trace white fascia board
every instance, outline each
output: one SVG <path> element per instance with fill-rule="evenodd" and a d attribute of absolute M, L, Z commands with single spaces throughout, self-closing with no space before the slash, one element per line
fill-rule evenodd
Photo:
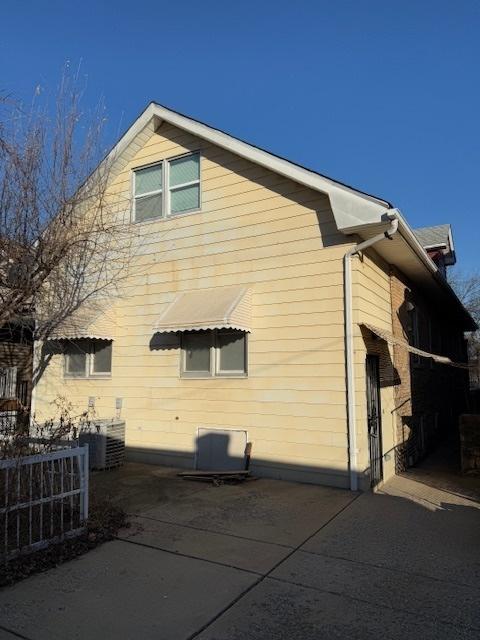
<path fill-rule="evenodd" d="M 425 250 L 442 249 L 447 249 L 447 245 L 444 243 L 436 243 L 438 244 L 428 245 L 422 245 Z"/>
<path fill-rule="evenodd" d="M 453 239 L 452 229 L 450 225 L 449 224 L 449 228 L 448 237 L 450 246 L 449 248 L 451 253 L 453 254 L 455 253 L 455 249 Z"/>
<path fill-rule="evenodd" d="M 399 225 L 399 230 L 401 234 L 412 249 L 432 274 L 439 274 L 439 270 L 437 266 L 429 256 L 424 248 L 421 244 L 410 226 L 400 212 L 398 213 Z"/>
<path fill-rule="evenodd" d="M 100 164 L 100 166 L 105 163 L 111 163 L 120 158 L 122 154 L 142 130 L 150 124 L 154 116 L 152 102 L 148 106 L 123 135 Z"/>
<path fill-rule="evenodd" d="M 413 231 L 399 210 L 395 209 L 395 215 L 399 222 L 398 231 L 410 247 L 431 273 L 437 273 L 438 269 L 416 237 Z M 378 215 L 376 220 L 372 220 L 369 224 L 361 224 L 356 226 L 352 226 L 342 230 L 344 233 L 355 234 L 363 238 L 366 233 L 368 238 L 371 233 L 376 231 L 372 231 L 372 224 L 378 225 L 384 223 L 386 227 L 390 222 L 386 215 L 379 217 Z"/>
<path fill-rule="evenodd" d="M 378 221 L 379 216 L 387 211 L 390 207 L 389 203 L 373 196 L 361 192 L 281 158 L 238 139 L 219 130 L 175 112 L 155 103 L 151 103 L 122 137 L 103 162 L 115 162 L 139 133 L 153 120 L 164 121 L 248 160 L 315 190 L 326 194 L 329 198 L 337 227 L 341 231 L 350 227 Z"/>
<path fill-rule="evenodd" d="M 398 209 L 395 209 L 396 215 L 399 222 L 398 228 L 398 232 L 404 239 L 411 249 L 431 274 L 436 283 L 456 304 L 458 308 L 464 315 L 467 322 L 470 326 L 469 331 L 475 330 L 476 325 L 470 314 L 458 297 L 453 289 L 441 273 L 437 266 L 429 256 L 418 240 L 412 229 Z M 369 225 L 361 225 L 357 227 L 350 229 L 350 233 L 355 233 L 362 237 L 362 233 L 368 230 Z M 383 245 L 386 250 L 388 247 L 388 242 Z M 376 224 L 382 222 L 382 220 L 377 220 Z"/>

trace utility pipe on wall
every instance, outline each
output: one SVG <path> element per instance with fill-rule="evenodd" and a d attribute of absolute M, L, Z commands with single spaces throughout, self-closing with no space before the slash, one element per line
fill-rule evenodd
<path fill-rule="evenodd" d="M 356 245 L 344 255 L 344 297 L 345 319 L 345 350 L 347 393 L 347 414 L 349 459 L 350 489 L 354 491 L 358 490 L 357 451 L 356 428 L 356 407 L 355 402 L 356 398 L 354 364 L 354 338 L 352 292 L 352 271 L 351 258 L 380 241 L 384 239 L 392 239 L 398 228 L 398 220 L 397 216 L 398 210 L 392 209 L 386 214 L 391 223 L 386 230 Z"/>

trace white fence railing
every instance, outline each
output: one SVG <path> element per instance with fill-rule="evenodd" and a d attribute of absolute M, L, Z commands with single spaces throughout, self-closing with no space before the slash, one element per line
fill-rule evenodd
<path fill-rule="evenodd" d="M 68 537 L 72 537 L 84 531 L 88 513 L 88 445 L 80 447 L 70 448 L 13 459 L 0 460 L 0 541 L 4 538 L 0 546 L 0 556 L 9 559 L 19 554 L 33 551 Z"/>

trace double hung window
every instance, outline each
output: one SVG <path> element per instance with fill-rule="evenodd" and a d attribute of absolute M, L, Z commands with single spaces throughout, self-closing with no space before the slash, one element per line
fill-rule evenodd
<path fill-rule="evenodd" d="M 247 376 L 247 340 L 245 332 L 232 330 L 207 330 L 209 331 L 187 332 L 182 335 L 182 359 L 181 374 L 185 377 L 214 377 Z"/>
<path fill-rule="evenodd" d="M 163 161 L 159 163 L 134 170 L 134 219 L 138 222 L 158 218 L 163 218 L 193 211 L 200 209 L 200 153 L 195 153 Z"/>
<path fill-rule="evenodd" d="M 103 340 L 89 340 L 83 339 L 69 342 L 65 349 L 65 377 L 107 377 L 111 375 L 112 357 L 112 342 Z"/>

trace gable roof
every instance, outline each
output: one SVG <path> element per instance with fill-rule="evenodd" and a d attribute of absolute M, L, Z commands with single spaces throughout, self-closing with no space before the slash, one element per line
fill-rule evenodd
<path fill-rule="evenodd" d="M 347 235 L 354 234 L 365 240 L 384 230 L 390 223 L 392 204 L 385 200 L 359 190 L 248 143 L 220 130 L 152 101 L 120 139 L 103 162 L 111 163 L 112 167 L 125 166 L 151 134 L 155 132 L 162 123 L 166 122 L 193 135 L 206 140 L 239 156 L 328 196 L 336 225 L 339 231 Z M 476 325 L 440 272 L 401 213 L 396 209 L 396 216 L 399 222 L 398 231 L 392 242 L 383 242 L 376 245 L 375 249 L 386 261 L 399 267 L 409 278 L 435 293 L 441 292 L 443 296 L 454 301 L 454 307 L 462 317 L 465 330 L 474 330 Z"/>
<path fill-rule="evenodd" d="M 111 162 L 114 166 L 118 163 L 125 165 L 127 160 L 125 154 L 130 146 L 141 133 L 151 135 L 164 121 L 212 143 L 252 162 L 329 196 L 332 209 L 337 227 L 341 230 L 374 221 L 392 207 L 390 203 L 378 197 L 366 193 L 248 143 L 211 126 L 167 108 L 152 101 L 120 139 L 105 160 Z M 138 143 L 133 150 L 140 148 Z"/>
<path fill-rule="evenodd" d="M 415 235 L 425 250 L 432 256 L 432 252 L 440 252 L 444 257 L 445 266 L 453 266 L 456 262 L 456 257 L 451 226 L 450 224 L 443 224 L 430 227 L 425 227 L 414 230 Z"/>

